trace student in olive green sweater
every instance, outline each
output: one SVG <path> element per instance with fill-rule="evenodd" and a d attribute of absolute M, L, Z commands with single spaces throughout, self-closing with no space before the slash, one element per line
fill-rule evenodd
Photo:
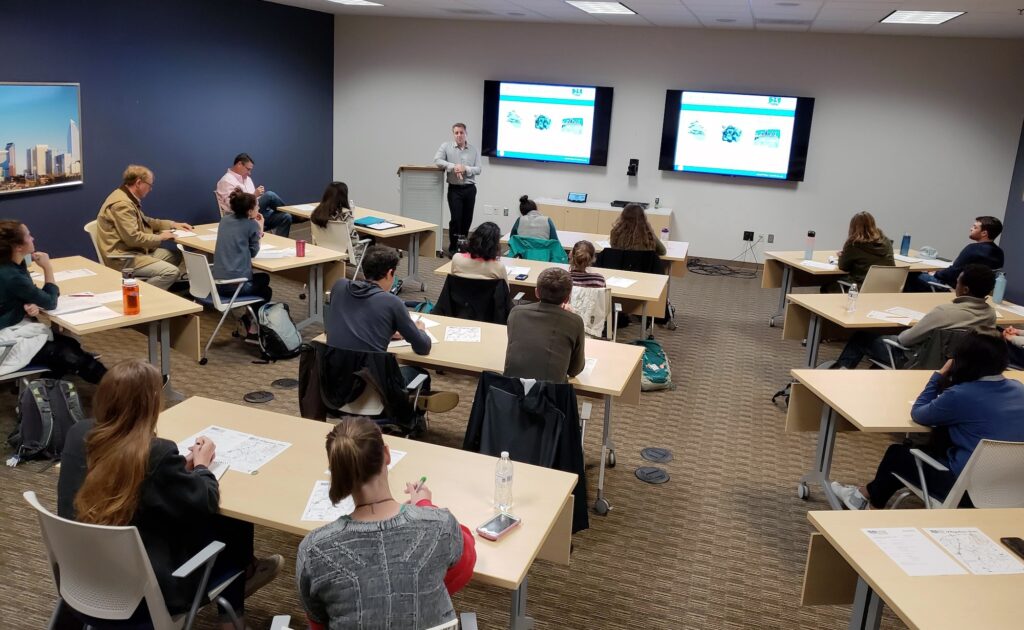
<path fill-rule="evenodd" d="M 871 266 L 895 266 L 892 242 L 877 226 L 874 217 L 868 212 L 861 212 L 854 215 L 850 221 L 848 237 L 841 251 L 837 252 L 839 269 L 847 273 L 841 280 L 861 286 Z M 837 281 L 822 288 L 822 292 L 841 292 Z"/>

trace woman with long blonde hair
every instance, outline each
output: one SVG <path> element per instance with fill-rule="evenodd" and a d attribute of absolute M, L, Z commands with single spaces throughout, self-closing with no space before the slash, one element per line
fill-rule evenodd
<path fill-rule="evenodd" d="M 850 221 L 847 240 L 838 255 L 838 268 L 846 273 L 845 281 L 862 285 L 869 268 L 874 265 L 891 266 L 895 265 L 892 241 L 878 228 L 874 218 L 869 212 L 864 211 L 854 214 Z"/>
<path fill-rule="evenodd" d="M 656 251 L 659 256 L 665 255 L 666 251 L 665 245 L 658 237 L 650 223 L 642 207 L 638 204 L 630 203 L 623 208 L 619 217 L 612 226 L 609 239 L 610 246 L 615 249 L 630 251 Z"/>
<path fill-rule="evenodd" d="M 201 436 L 183 457 L 174 442 L 156 436 L 157 420 L 162 409 L 162 380 L 159 370 L 142 360 L 127 360 L 114 365 L 101 380 L 94 398 L 94 421 L 79 422 L 67 433 L 58 483 L 58 515 L 90 524 L 137 527 L 170 613 L 188 612 L 200 575 L 180 580 L 171 575 L 179 566 L 215 539 L 227 545 L 218 557 L 212 574 L 214 581 L 247 570 L 248 580 L 235 580 L 222 593 L 241 618 L 245 596 L 270 581 L 280 570 L 284 560 L 278 555 L 253 563 L 253 525 L 219 515 L 219 483 L 209 468 L 215 458 L 215 444 Z M 144 601 L 131 619 L 142 622 L 149 617 Z M 234 628 L 225 612 L 221 611 L 223 628 Z"/>

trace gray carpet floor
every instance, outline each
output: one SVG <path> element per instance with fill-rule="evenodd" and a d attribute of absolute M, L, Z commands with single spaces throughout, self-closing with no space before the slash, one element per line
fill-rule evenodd
<path fill-rule="evenodd" d="M 678 330 L 655 330 L 670 358 L 676 389 L 644 394 L 639 407 L 617 406 L 613 426 L 619 464 L 608 472 L 606 491 L 614 509 L 605 517 L 592 516 L 590 529 L 575 535 L 571 567 L 536 562 L 530 574 L 528 609 L 538 629 L 703 628 L 814 629 L 847 627 L 848 606 L 800 607 L 799 600 L 810 527 L 805 512 L 828 507 L 814 487 L 809 501 L 796 498 L 796 482 L 810 465 L 816 435 L 784 433 L 784 411 L 770 402 L 771 394 L 786 381 L 789 368 L 801 366 L 804 352 L 798 343 L 781 340 L 781 329 L 766 326 L 778 292 L 760 289 L 760 280 L 690 275 L 671 283 L 671 298 L 677 308 Z M 44 628 L 56 594 L 34 517 L 20 495 L 34 489 L 48 506 L 55 505 L 56 470 L 33 461 L 14 469 L 0 466 L 0 625 L 6 628 Z M 297 360 L 265 365 L 253 363 L 257 352 L 222 330 L 211 350 L 209 364 L 203 367 L 176 353 L 172 362 L 174 384 L 181 392 L 243 404 L 244 393 L 267 388 L 277 397 L 263 407 L 297 416 L 296 390 L 272 390 L 271 381 L 297 375 Z M 283 553 L 287 564 L 282 575 L 247 601 L 249 626 L 265 629 L 274 614 L 291 614 L 296 628 L 304 617 L 294 586 L 294 556 L 300 538 L 257 526 L 257 553 Z M 838 480 L 867 481 L 888 442 L 888 437 L 845 432 L 838 437 L 833 472 Z M 459 391 L 463 402 L 451 412 L 434 416 L 425 440 L 458 448 L 472 403 L 475 378 L 446 374 L 433 376 L 435 388 Z M 454 598 L 456 610 L 477 612 L 482 629 L 508 627 L 509 592 L 472 583 Z M 108 362 L 146 355 L 145 337 L 130 330 L 88 336 L 84 343 Z M 665 466 L 672 479 L 664 485 L 646 485 L 635 478 L 634 470 L 645 463 L 638 452 L 647 445 L 670 448 L 675 458 Z M 599 425 L 587 431 L 588 486 L 593 497 L 600 446 Z M 290 301 L 297 320 L 305 314 L 298 284 L 274 279 L 275 298 Z M 14 426 L 14 395 L 6 388 L 0 394 L 0 430 L 5 436 Z M 421 265 L 428 284 L 425 294 L 406 292 L 406 299 L 438 295 L 442 279 L 431 272 L 440 261 L 423 259 Z M 202 319 L 203 343 L 217 321 L 208 311 Z M 197 627 L 214 628 L 214 615 L 207 609 Z M 886 610 L 883 628 L 905 627 Z M 840 348 L 834 343 L 822 349 L 822 359 L 834 357 Z M 620 331 L 620 340 L 637 336 L 637 324 Z M 307 338 L 322 332 L 316 325 L 305 331 Z M 601 403 L 596 403 L 593 417 L 601 418 Z M 81 386 L 87 400 L 93 390 Z"/>

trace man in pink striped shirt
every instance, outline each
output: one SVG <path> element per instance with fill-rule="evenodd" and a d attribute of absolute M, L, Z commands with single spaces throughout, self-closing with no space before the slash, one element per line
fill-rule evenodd
<path fill-rule="evenodd" d="M 231 213 L 229 202 L 229 196 L 237 188 L 254 195 L 258 198 L 259 211 L 264 216 L 264 225 L 266 230 L 278 235 L 288 237 L 292 221 L 292 216 L 276 209 L 286 204 L 274 191 L 266 191 L 264 186 L 255 186 L 251 177 L 254 163 L 251 157 L 245 153 L 241 153 L 235 157 L 234 163 L 219 181 L 215 192 L 220 210 L 222 216 Z"/>

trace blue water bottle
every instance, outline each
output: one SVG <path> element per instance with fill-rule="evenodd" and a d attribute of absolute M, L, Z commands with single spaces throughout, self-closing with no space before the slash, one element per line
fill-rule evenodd
<path fill-rule="evenodd" d="M 904 256 L 908 256 L 910 248 L 911 237 L 908 233 L 904 233 L 901 243 L 900 250 L 900 255 Z"/>
<path fill-rule="evenodd" d="M 1000 304 L 1002 303 L 1006 287 L 1006 281 L 1005 274 L 1001 271 L 996 274 L 995 284 L 992 295 L 992 302 L 995 304 Z"/>
<path fill-rule="evenodd" d="M 811 260 L 813 259 L 815 243 L 815 231 L 811 230 L 807 232 L 806 248 L 805 246 L 804 259 L 807 260 Z"/>

